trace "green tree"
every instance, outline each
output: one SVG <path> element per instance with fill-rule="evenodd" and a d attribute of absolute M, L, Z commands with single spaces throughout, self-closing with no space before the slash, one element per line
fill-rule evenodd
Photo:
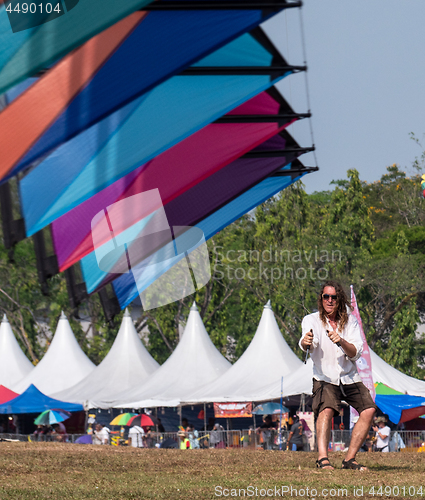
<path fill-rule="evenodd" d="M 341 251 L 342 259 L 334 273 L 340 273 L 346 276 L 345 280 L 351 281 L 354 270 L 360 261 L 366 260 L 370 257 L 374 236 L 374 229 L 370 215 L 370 211 L 365 201 L 362 184 L 357 170 L 352 169 L 347 171 L 348 180 L 332 181 L 337 186 L 332 194 L 329 209 L 324 221 L 322 234 L 333 248 Z"/>

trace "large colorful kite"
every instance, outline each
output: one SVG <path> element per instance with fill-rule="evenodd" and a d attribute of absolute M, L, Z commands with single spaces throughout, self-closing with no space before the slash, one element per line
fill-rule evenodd
<path fill-rule="evenodd" d="M 0 0 L 0 91 L 4 108 L 0 113 L 0 194 L 6 246 L 10 247 L 25 236 L 34 236 L 41 280 L 64 271 L 71 289 L 75 287 L 73 266 L 80 263 L 84 281 L 70 299 L 76 307 L 87 293 L 102 292 L 111 281 L 121 309 L 168 275 L 169 271 L 185 257 L 189 248 L 195 248 L 235 220 L 315 168 L 305 168 L 297 158 L 312 148 L 301 148 L 285 129 L 297 120 L 310 115 L 295 113 L 273 84 L 305 67 L 289 65 L 258 24 L 284 9 L 301 3 L 281 0 L 171 0 L 114 2 L 107 0 L 58 0 L 64 9 L 61 15 L 27 26 Z M 18 177 L 22 220 L 13 221 L 8 180 Z M 43 229 L 50 228 L 56 256 L 45 257 Z"/>
<path fill-rule="evenodd" d="M 215 11 L 155 12 L 136 12 L 102 32 L 62 59 L 42 77 L 24 82 L 21 88 L 27 90 L 0 115 L 0 145 L 4 153 L 0 159 L 0 177 L 6 180 L 76 135 L 189 66 L 264 21 L 272 14 L 258 9 L 241 11 L 219 10 Z M 18 96 L 13 88 L 8 94 L 9 102 Z M 6 147 L 14 143 L 14 148 Z"/>
<path fill-rule="evenodd" d="M 299 118 L 276 90 L 272 89 L 255 97 L 216 122 L 207 126 L 109 186 L 52 223 L 52 234 L 61 272 L 94 250 L 92 219 L 102 209 L 130 196 L 153 189 L 158 189 L 164 206 L 180 197 L 188 190 L 207 179 L 233 161 L 285 128 Z M 140 213 L 130 213 L 126 220 L 119 227 L 113 228 L 116 235 L 136 223 Z M 98 233 L 98 245 L 110 240 L 110 235 L 108 231 L 103 235 Z M 261 117 L 265 121 L 259 122 L 251 121 Z"/>

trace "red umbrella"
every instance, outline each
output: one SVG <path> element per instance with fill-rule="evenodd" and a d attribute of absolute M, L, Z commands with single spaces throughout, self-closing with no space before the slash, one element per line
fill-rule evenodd
<path fill-rule="evenodd" d="M 157 424 L 158 424 L 158 420 L 154 417 L 146 414 L 140 414 L 133 417 L 128 421 L 126 425 L 128 426 L 132 426 L 137 425 L 142 427 L 147 426 L 153 426 Z"/>

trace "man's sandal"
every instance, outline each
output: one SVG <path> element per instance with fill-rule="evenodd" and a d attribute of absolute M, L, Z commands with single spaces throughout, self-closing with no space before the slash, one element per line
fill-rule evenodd
<path fill-rule="evenodd" d="M 316 467 L 321 469 L 325 469 L 332 470 L 334 469 L 329 460 L 328 457 L 325 457 L 319 460 L 316 460 Z"/>
<path fill-rule="evenodd" d="M 342 469 L 346 469 L 357 470 L 366 471 L 369 469 L 365 466 L 357 463 L 356 462 L 354 458 L 347 461 L 343 460 L 342 465 Z"/>

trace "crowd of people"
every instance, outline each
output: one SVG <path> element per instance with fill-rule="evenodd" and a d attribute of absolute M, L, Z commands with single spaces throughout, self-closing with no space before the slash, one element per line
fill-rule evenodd
<path fill-rule="evenodd" d="M 68 436 L 67 431 L 65 425 L 61 422 L 50 425 L 37 425 L 37 427 L 33 434 L 40 440 L 44 440 L 62 442 L 68 442 Z"/>

